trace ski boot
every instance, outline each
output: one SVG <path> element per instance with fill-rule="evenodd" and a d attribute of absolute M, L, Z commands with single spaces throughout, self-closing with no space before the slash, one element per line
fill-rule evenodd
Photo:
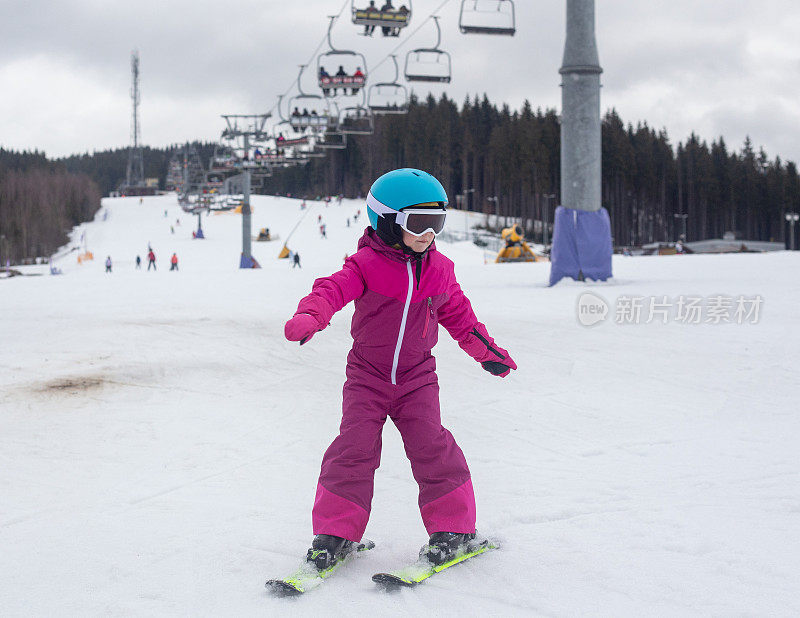
<path fill-rule="evenodd" d="M 352 550 L 353 542 L 340 537 L 331 535 L 320 534 L 315 536 L 311 547 L 308 551 L 306 558 L 307 561 L 315 566 L 317 570 L 322 571 L 327 569 L 346 556 Z"/>
<path fill-rule="evenodd" d="M 420 556 L 425 558 L 434 565 L 440 565 L 450 561 L 462 553 L 466 552 L 470 541 L 476 539 L 476 533 L 465 533 L 435 532 L 430 537 L 428 544 L 422 547 L 420 551 Z"/>

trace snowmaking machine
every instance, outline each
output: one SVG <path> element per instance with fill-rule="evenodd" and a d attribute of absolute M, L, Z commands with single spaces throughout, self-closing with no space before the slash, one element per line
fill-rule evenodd
<path fill-rule="evenodd" d="M 503 229 L 501 235 L 506 244 L 499 252 L 495 261 L 496 263 L 513 262 L 536 262 L 536 257 L 524 239 L 524 233 L 521 226 L 516 225 L 511 227 Z"/>

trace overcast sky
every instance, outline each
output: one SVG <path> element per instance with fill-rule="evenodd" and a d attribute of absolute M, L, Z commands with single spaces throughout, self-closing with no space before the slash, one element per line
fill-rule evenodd
<path fill-rule="evenodd" d="M 50 157 L 123 146 L 130 143 L 130 52 L 138 48 L 141 59 L 141 127 L 143 144 L 161 146 L 193 139 L 216 140 L 223 126 L 220 114 L 268 112 L 296 78 L 299 64 L 308 62 L 327 30 L 327 15 L 339 13 L 345 0 L 216 0 L 142 0 L 136 2 L 109 0 L 0 0 L 0 147 L 44 150 Z M 597 41 L 603 73 L 602 111 L 615 107 L 625 122 L 647 121 L 653 128 L 666 128 L 674 146 L 694 131 L 709 142 L 721 135 L 737 151 L 747 135 L 771 157 L 800 161 L 800 5 L 796 0 L 596 0 Z M 467 94 L 486 93 L 492 101 L 518 108 L 526 98 L 535 106 L 560 108 L 560 68 L 565 34 L 565 0 L 516 0 L 517 35 L 513 37 L 461 35 L 457 28 L 460 0 L 450 0 L 441 12 L 442 46 L 452 57 L 452 83 L 446 86 L 413 85 L 417 95 L 446 92 L 461 104 Z M 443 0 L 414 0 L 412 22 L 400 39 L 364 38 L 349 20 L 349 3 L 332 31 L 336 48 L 358 50 L 366 56 L 368 68 L 375 67 L 396 45 L 401 63 L 408 49 L 434 45 L 436 32 L 431 20 L 409 36 Z M 394 67 L 385 61 L 370 77 L 384 82 L 393 79 Z M 310 78 L 303 89 L 313 91 Z"/>

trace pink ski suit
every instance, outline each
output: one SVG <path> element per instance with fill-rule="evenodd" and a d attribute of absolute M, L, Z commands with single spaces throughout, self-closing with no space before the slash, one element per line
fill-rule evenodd
<path fill-rule="evenodd" d="M 343 416 L 339 433 L 324 455 L 312 515 L 314 534 L 329 534 L 360 542 L 367 524 L 372 501 L 374 473 L 380 462 L 382 426 L 389 415 L 401 434 L 419 491 L 419 507 L 428 534 L 442 531 L 464 533 L 475 532 L 476 510 L 470 473 L 464 456 L 450 432 L 441 425 L 435 360 L 430 351 L 437 342 L 438 324 L 442 324 L 465 351 L 478 361 L 505 359 L 507 365 L 517 368 L 505 350 L 494 345 L 483 324 L 478 322 L 455 277 L 453 262 L 431 247 L 418 263 L 399 249 L 388 246 L 368 227 L 358 244 L 358 252 L 347 259 L 341 271 L 315 281 L 311 293 L 300 301 L 295 317 L 300 316 L 318 330 L 325 328 L 334 314 L 354 299 L 355 311 L 350 328 L 354 343 L 348 356 L 343 394 Z"/>

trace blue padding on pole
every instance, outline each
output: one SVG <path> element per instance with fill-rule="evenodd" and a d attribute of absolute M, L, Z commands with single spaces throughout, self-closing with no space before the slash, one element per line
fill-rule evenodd
<path fill-rule="evenodd" d="M 250 268 L 254 269 L 257 268 L 261 268 L 255 258 L 253 257 L 246 258 L 242 252 L 240 260 L 240 268 Z"/>
<path fill-rule="evenodd" d="M 202 229 L 198 229 L 194 237 L 196 239 L 205 239 Z"/>
<path fill-rule="evenodd" d="M 551 262 L 550 285 L 554 285 L 565 276 L 577 279 L 580 269 L 577 250 L 576 233 L 577 226 L 574 221 L 577 211 L 568 209 L 562 206 L 558 206 L 555 211 L 553 234 L 550 257 Z"/>
<path fill-rule="evenodd" d="M 570 209 L 560 206 L 555 211 L 553 238 L 551 250 L 551 262 L 550 285 L 554 285 L 564 277 L 569 277 L 578 281 L 582 277 L 589 279 L 606 281 L 612 274 L 612 257 L 613 251 L 611 239 L 610 220 L 607 210 L 603 208 L 593 212 Z"/>

